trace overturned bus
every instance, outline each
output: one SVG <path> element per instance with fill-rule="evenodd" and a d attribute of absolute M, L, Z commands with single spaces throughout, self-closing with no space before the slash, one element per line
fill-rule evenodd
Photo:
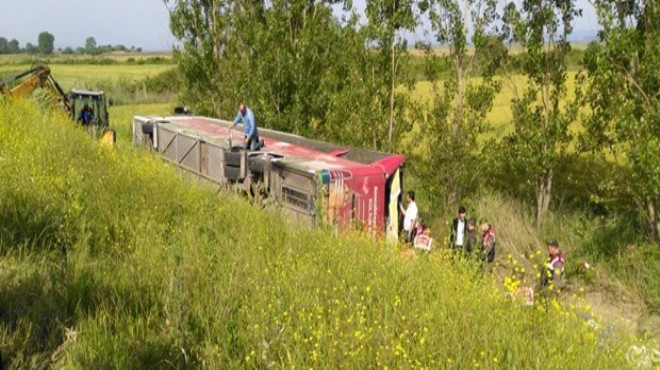
<path fill-rule="evenodd" d="M 171 116 L 135 116 L 133 120 L 133 141 L 135 145 L 148 147 L 157 152 L 167 161 L 202 178 L 221 185 L 227 185 L 239 188 L 268 204 L 278 205 L 289 216 L 313 227 L 321 222 L 327 222 L 341 230 L 352 227 L 358 227 L 369 231 L 372 235 L 396 241 L 401 228 L 399 204 L 402 200 L 402 192 L 404 156 L 369 150 L 345 147 L 259 127 L 259 135 L 265 146 L 259 151 L 244 150 L 242 145 L 232 145 L 232 138 L 243 138 L 242 131 L 231 128 L 233 122 L 197 116 L 176 115 Z"/>

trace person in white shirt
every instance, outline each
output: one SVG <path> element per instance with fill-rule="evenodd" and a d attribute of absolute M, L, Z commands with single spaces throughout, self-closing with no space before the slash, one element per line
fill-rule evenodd
<path fill-rule="evenodd" d="M 400 209 L 404 216 L 404 223 L 403 225 L 406 237 L 406 242 L 411 242 L 414 240 L 417 226 L 418 216 L 418 210 L 415 201 L 415 195 L 413 190 L 407 192 L 407 197 L 408 205 L 406 209 L 404 209 L 402 204 L 400 204 Z"/>

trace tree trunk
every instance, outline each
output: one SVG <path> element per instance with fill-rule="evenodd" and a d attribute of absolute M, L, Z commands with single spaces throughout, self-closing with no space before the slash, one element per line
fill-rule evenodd
<path fill-rule="evenodd" d="M 456 111 L 456 115 L 455 115 L 452 129 L 453 135 L 455 140 L 460 140 L 459 136 L 461 129 L 462 118 L 463 112 L 463 108 L 464 82 L 462 66 L 461 67 L 460 61 L 457 61 L 456 73 L 457 79 L 457 91 L 456 104 L 457 102 Z"/>
<path fill-rule="evenodd" d="M 453 162 L 449 167 L 450 171 L 447 198 L 447 202 L 453 209 L 459 204 L 459 189 L 461 183 L 464 160 L 464 150 L 461 150 L 465 145 L 461 136 L 464 100 L 465 81 L 461 61 L 458 57 L 454 62 L 457 81 L 456 102 L 456 110 L 452 121 L 452 148 L 454 154 L 450 157 Z"/>
<path fill-rule="evenodd" d="M 551 196 L 553 173 L 553 169 L 546 169 L 543 175 L 539 178 L 537 186 L 537 204 L 536 227 L 539 232 L 542 227 L 549 208 Z"/>
<path fill-rule="evenodd" d="M 392 67 L 391 72 L 391 80 L 389 116 L 389 121 L 388 140 L 389 150 L 393 149 L 392 148 L 392 144 L 394 113 L 394 105 L 395 83 L 396 66 L 395 59 L 395 47 L 394 36 L 392 41 L 391 56 L 391 63 Z"/>
<path fill-rule="evenodd" d="M 659 203 L 660 203 L 658 199 L 648 198 L 647 202 L 648 220 L 652 235 L 652 241 L 660 241 L 660 210 Z"/>

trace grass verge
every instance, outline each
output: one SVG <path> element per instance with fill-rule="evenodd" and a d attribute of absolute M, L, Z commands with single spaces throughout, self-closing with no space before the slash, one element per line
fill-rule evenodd
<path fill-rule="evenodd" d="M 144 151 L 100 147 L 57 113 L 46 113 L 25 102 L 0 101 L 0 177 L 5 180 L 0 192 L 0 352 L 11 367 L 60 366 L 77 368 L 205 367 L 214 368 L 296 366 L 332 368 L 403 367 L 452 368 L 626 368 L 626 349 L 634 339 L 592 328 L 583 318 L 584 310 L 564 308 L 555 301 L 533 307 L 523 306 L 506 295 L 490 277 L 480 275 L 471 265 L 440 253 L 404 260 L 397 250 L 369 240 L 358 234 L 339 237 L 326 230 L 313 231 L 282 223 L 278 214 L 258 211 L 234 195 L 188 180 Z"/>

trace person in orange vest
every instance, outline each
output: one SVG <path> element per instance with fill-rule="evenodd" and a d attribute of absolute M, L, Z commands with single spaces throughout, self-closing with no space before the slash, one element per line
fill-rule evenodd
<path fill-rule="evenodd" d="M 552 240 L 547 244 L 548 258 L 548 262 L 545 268 L 545 273 L 541 273 L 542 285 L 547 287 L 552 281 L 555 286 L 559 284 L 565 268 L 565 258 L 564 253 L 559 249 L 559 244 L 556 240 Z"/>

